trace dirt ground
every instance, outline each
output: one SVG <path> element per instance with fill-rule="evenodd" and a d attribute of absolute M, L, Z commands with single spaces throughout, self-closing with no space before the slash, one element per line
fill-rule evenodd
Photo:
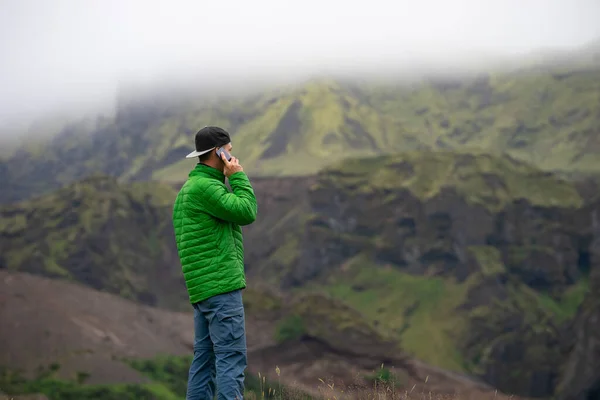
<path fill-rule="evenodd" d="M 167 311 L 140 305 L 110 294 L 93 290 L 84 286 L 31 275 L 0 270 L 0 365 L 32 371 L 41 365 L 57 362 L 61 364 L 60 375 L 66 378 L 73 378 L 77 372 L 85 371 L 91 374 L 88 383 L 147 382 L 146 378 L 119 361 L 118 356 L 146 358 L 162 354 L 186 355 L 191 353 L 193 334 L 193 319 L 191 314 Z M 318 342 L 303 340 L 277 345 L 272 338 L 274 322 L 248 313 L 247 323 L 249 358 L 249 371 L 264 376 L 270 380 L 295 387 L 316 395 L 324 394 L 332 398 L 368 398 L 373 395 L 373 388 L 365 385 L 363 377 L 381 366 L 376 359 L 348 357 L 343 354 L 335 354 Z M 503 399 L 508 397 L 497 394 L 490 388 L 467 377 L 450 373 L 413 360 L 410 374 L 401 362 L 397 373 L 404 377 L 403 396 L 444 394 L 467 400 Z M 395 365 L 385 365 L 392 370 Z"/>

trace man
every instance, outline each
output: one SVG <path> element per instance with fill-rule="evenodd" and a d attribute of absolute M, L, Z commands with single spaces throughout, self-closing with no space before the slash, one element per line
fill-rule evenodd
<path fill-rule="evenodd" d="M 197 131 L 195 139 L 196 150 L 188 154 L 187 158 L 199 157 L 199 162 L 191 172 L 176 198 L 173 211 L 173 220 L 176 242 L 190 302 L 193 306 L 195 327 L 194 356 L 189 370 L 187 399 L 210 400 L 214 398 L 216 381 L 217 399 L 243 399 L 244 385 L 244 373 L 247 363 L 246 353 L 245 316 L 241 292 L 246 286 L 244 267 L 243 237 L 240 226 L 250 224 L 256 220 L 257 204 L 253 189 L 238 160 L 234 156 L 228 161 L 224 155 L 216 155 L 220 147 L 230 152 L 232 148 L 229 133 L 222 128 L 209 126 Z M 224 185 L 225 177 L 229 182 L 232 192 Z"/>

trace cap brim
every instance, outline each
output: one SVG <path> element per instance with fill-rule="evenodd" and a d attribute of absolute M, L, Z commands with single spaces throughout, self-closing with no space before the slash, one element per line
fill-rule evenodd
<path fill-rule="evenodd" d="M 187 158 L 194 158 L 200 156 L 209 152 L 214 149 L 216 148 L 214 146 L 213 148 L 202 151 L 194 151 L 190 153 L 185 157 Z"/>

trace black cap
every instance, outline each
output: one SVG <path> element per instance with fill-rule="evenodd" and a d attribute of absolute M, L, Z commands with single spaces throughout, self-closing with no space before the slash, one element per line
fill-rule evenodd
<path fill-rule="evenodd" d="M 217 147 L 223 146 L 231 142 L 229 133 L 223 129 L 215 126 L 206 126 L 198 131 L 195 136 L 195 146 L 196 150 L 188 154 L 185 158 L 194 158 L 206 153 Z"/>

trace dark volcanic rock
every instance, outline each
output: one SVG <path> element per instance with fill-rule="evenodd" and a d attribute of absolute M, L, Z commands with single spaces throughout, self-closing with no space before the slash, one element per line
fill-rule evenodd
<path fill-rule="evenodd" d="M 572 342 L 573 346 L 563 372 L 557 391 L 557 400 L 595 400 L 600 399 L 600 234 L 591 246 L 591 255 L 592 269 L 590 279 L 590 290 L 580 309 L 574 325 L 574 334 Z"/>
<path fill-rule="evenodd" d="M 284 288 L 297 287 L 324 279 L 358 254 L 367 254 L 373 262 L 372 267 L 394 267 L 411 274 L 448 277 L 463 282 L 475 273 L 482 275 L 477 284 L 470 286 L 465 300 L 460 308 L 467 314 L 469 327 L 461 344 L 461 352 L 476 365 L 474 371 L 502 391 L 533 397 L 546 397 L 554 393 L 568 349 L 568 339 L 572 332 L 571 325 L 558 324 L 552 315 L 539 310 L 536 297 L 528 298 L 522 286 L 527 285 L 530 292 L 559 300 L 566 291 L 588 273 L 594 261 L 593 239 L 598 229 L 600 202 L 583 207 L 573 206 L 565 202 L 563 206 L 542 204 L 534 199 L 519 197 L 507 200 L 500 196 L 476 202 L 458 184 L 442 186 L 434 194 L 426 196 L 401 184 L 404 180 L 419 181 L 417 167 L 404 163 L 402 169 L 386 175 L 389 184 L 372 185 L 370 179 L 379 179 L 374 175 L 364 174 L 359 168 L 334 170 L 321 174 L 309 192 L 307 212 L 312 213 L 299 237 L 301 254 L 284 274 L 281 283 Z M 482 178 L 487 186 L 499 191 L 514 191 L 497 175 L 486 173 Z M 395 162 L 379 172 L 385 174 L 403 163 Z M 477 159 L 464 156 L 457 163 L 467 165 Z M 521 292 L 519 301 L 510 300 L 514 290 Z M 588 325 L 593 319 L 583 316 Z M 392 181 L 397 176 L 398 184 Z"/>

